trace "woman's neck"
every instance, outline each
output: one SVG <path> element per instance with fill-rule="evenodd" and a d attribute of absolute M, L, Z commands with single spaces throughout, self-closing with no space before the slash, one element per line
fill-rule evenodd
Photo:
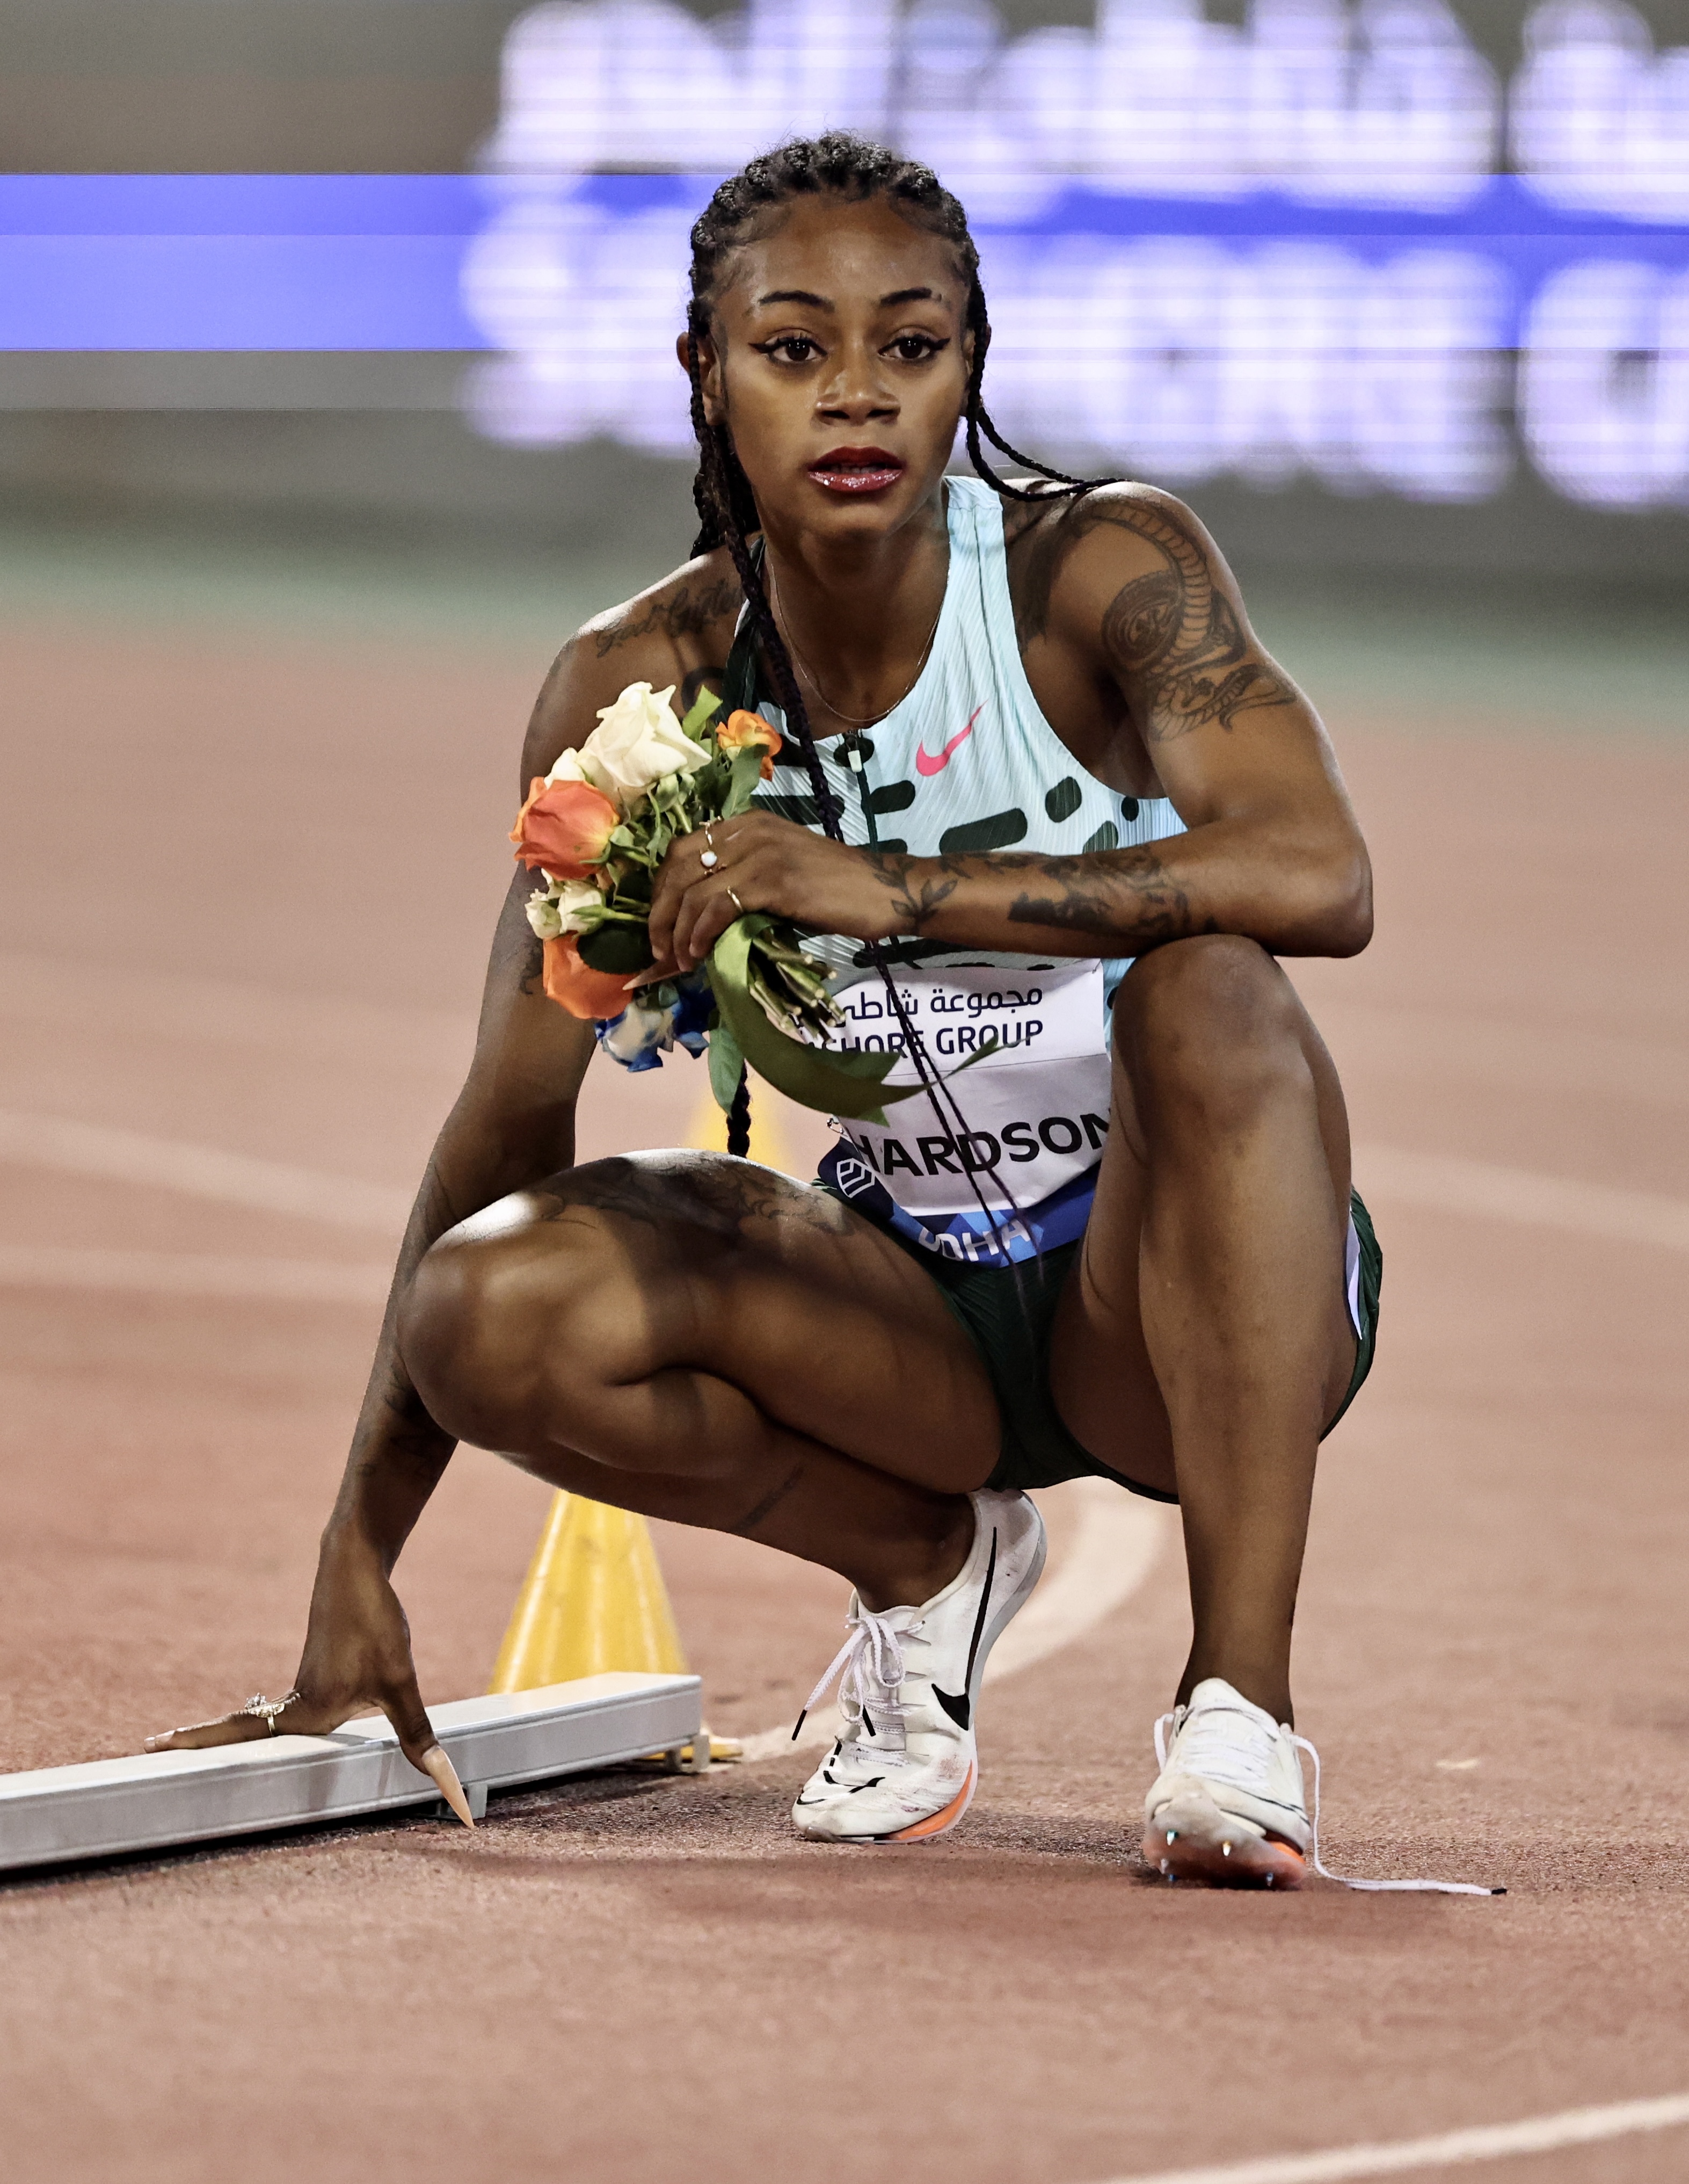
<path fill-rule="evenodd" d="M 814 727 L 823 736 L 880 719 L 914 686 L 931 646 L 947 583 L 949 551 L 942 482 L 916 516 L 890 536 L 866 541 L 831 541 L 769 526 L 764 571 L 777 623 L 787 644 Z"/>

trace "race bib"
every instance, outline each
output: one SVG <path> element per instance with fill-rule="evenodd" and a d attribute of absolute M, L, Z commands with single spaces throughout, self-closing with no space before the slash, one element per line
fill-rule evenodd
<path fill-rule="evenodd" d="M 1033 1206 L 1097 1163 L 1108 1127 L 1110 1080 L 1101 963 L 1083 961 L 1050 970 L 994 967 L 897 970 L 893 973 L 911 1030 L 932 1073 L 944 1077 L 966 1128 L 924 1090 L 886 1109 L 886 1127 L 853 1121 L 846 1131 L 897 1204 L 917 1215 L 954 1214 L 978 1208 L 972 1176 L 993 1208 Z M 876 972 L 836 993 L 847 1027 L 828 1042 L 834 1048 L 898 1054 L 885 1081 L 892 1087 L 920 1082 L 901 1022 Z"/>

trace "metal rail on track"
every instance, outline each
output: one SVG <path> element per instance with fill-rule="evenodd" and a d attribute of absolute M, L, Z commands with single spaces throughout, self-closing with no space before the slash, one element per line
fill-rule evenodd
<path fill-rule="evenodd" d="M 281 1736 L 208 1750 L 159 1752 L 0 1776 L 0 1872 L 119 1855 L 427 1807 L 440 1802 L 436 1786 L 405 1760 L 385 1717 L 360 1717 L 325 1737 Z M 430 1709 L 430 1719 L 479 1817 L 489 1791 L 580 1772 L 687 1746 L 701 1729 L 700 1680 L 692 1676 L 611 1673 L 525 1691 L 452 1702 Z"/>

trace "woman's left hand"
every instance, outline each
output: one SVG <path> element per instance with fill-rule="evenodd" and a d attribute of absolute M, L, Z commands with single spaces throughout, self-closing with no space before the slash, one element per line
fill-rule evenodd
<path fill-rule="evenodd" d="M 658 872 L 649 924 L 653 954 L 658 965 L 686 973 L 704 960 L 722 933 L 742 913 L 762 910 L 812 927 L 866 940 L 887 937 L 899 930 L 894 900 L 901 891 L 897 876 L 879 873 L 868 851 L 837 844 L 788 820 L 752 811 L 686 835 L 673 843 Z"/>

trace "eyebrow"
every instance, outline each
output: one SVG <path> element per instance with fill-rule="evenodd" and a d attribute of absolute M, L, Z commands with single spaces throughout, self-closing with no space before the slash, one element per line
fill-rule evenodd
<path fill-rule="evenodd" d="M 797 304 L 831 312 L 836 310 L 837 306 L 832 300 L 811 292 L 792 289 L 765 292 L 756 299 L 758 308 L 783 304 Z M 879 309 L 887 309 L 917 301 L 942 301 L 939 292 L 931 287 L 911 287 L 891 292 L 879 298 Z"/>

